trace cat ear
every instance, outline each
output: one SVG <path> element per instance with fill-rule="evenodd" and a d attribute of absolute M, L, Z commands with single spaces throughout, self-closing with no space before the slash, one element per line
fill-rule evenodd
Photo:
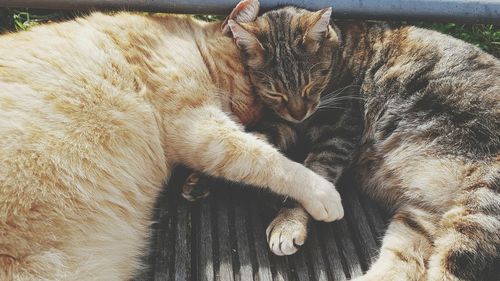
<path fill-rule="evenodd" d="M 320 40 L 326 36 L 329 27 L 330 19 L 332 12 L 332 8 L 330 7 L 318 11 L 313 13 L 309 18 L 307 24 L 305 36 L 313 40 Z"/>
<path fill-rule="evenodd" d="M 304 22 L 305 28 L 305 33 L 303 39 L 303 41 L 308 47 L 312 51 L 316 51 L 319 47 L 319 42 L 323 39 L 327 37 L 329 31 L 329 27 L 330 19 L 332 12 L 332 8 L 330 7 L 318 11 L 311 14 L 306 17 Z"/>
<path fill-rule="evenodd" d="M 262 62 L 262 57 L 264 48 L 256 36 L 251 32 L 246 29 L 241 25 L 237 23 L 233 20 L 229 20 L 228 25 L 233 35 L 233 37 L 237 46 L 248 55 L 248 62 L 246 62 L 250 65 L 257 65 Z"/>
<path fill-rule="evenodd" d="M 221 27 L 224 34 L 229 34 L 230 28 L 228 24 L 229 20 L 233 20 L 240 23 L 246 23 L 254 21 L 257 17 L 259 12 L 260 4 L 258 0 L 241 0 L 237 5 L 232 11 L 228 17 L 223 22 Z"/>
<path fill-rule="evenodd" d="M 261 44 L 255 35 L 248 31 L 239 24 L 237 23 L 233 20 L 229 20 L 228 25 L 231 31 L 236 44 L 240 49 L 244 51 L 248 51 L 254 48 L 258 48 L 263 49 L 262 45 Z"/>

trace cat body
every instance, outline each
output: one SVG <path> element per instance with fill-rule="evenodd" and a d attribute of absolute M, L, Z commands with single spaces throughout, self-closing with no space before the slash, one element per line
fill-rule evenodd
<path fill-rule="evenodd" d="M 353 37 L 345 38 L 347 52 L 355 52 L 362 49 L 371 54 L 366 57 L 351 55 L 346 69 L 361 71 L 356 76 L 361 85 L 360 95 L 364 98 L 364 131 L 355 170 L 359 171 L 361 185 L 368 194 L 392 207 L 395 213 L 385 237 L 379 259 L 363 279 L 368 280 L 440 280 L 488 280 L 497 274 L 500 256 L 500 201 L 498 192 L 500 177 L 500 62 L 495 58 L 466 43 L 439 33 L 414 27 L 391 28 L 381 25 L 347 24 L 344 31 Z M 351 44 L 358 40 L 357 49 Z M 362 42 L 371 42 L 364 46 Z"/>
<path fill-rule="evenodd" d="M 436 32 L 414 27 L 392 27 L 384 23 L 338 22 L 330 23 L 331 8 L 313 12 L 290 7 L 265 13 L 253 23 L 230 23 L 235 38 L 241 42 L 242 59 L 249 70 L 250 76 L 264 104 L 283 120 L 263 127 L 276 129 L 268 134 L 283 149 L 301 136 L 309 139 L 309 152 L 303 164 L 335 183 L 343 169 L 351 165 L 365 191 L 393 210 L 394 214 L 383 241 L 379 258 L 365 275 L 355 280 L 492 280 L 497 277 L 500 258 L 500 197 L 499 193 L 500 165 L 500 61 L 467 43 Z M 283 208 L 268 228 L 270 250 L 279 255 L 294 253 L 306 237 L 309 218 L 300 206 L 294 205 Z M 291 123 L 307 122 L 307 129 L 298 135 Z M 304 108 L 301 114 L 291 113 L 298 108 Z"/>
<path fill-rule="evenodd" d="M 332 194 L 333 186 L 321 177 L 300 165 L 289 161 L 270 145 L 247 133 L 238 122 L 249 123 L 260 115 L 249 82 L 238 59 L 238 51 L 231 38 L 224 35 L 220 23 L 204 24 L 187 17 L 173 16 L 147 16 L 125 13 L 107 15 L 97 14 L 67 22 L 36 27 L 30 31 L 0 36 L 0 224 L 0 280 L 129 280 L 140 266 L 139 260 L 147 242 L 154 204 L 163 182 L 167 181 L 175 164 L 184 164 L 214 176 L 268 188 L 273 191 L 296 198 L 308 208 L 316 218 L 329 221 L 342 216 L 339 197 Z M 315 185 L 317 193 L 301 193 L 305 185 Z"/>

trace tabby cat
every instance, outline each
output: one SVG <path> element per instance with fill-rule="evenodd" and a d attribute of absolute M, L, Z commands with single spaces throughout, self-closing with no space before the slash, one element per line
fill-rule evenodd
<path fill-rule="evenodd" d="M 303 164 L 335 183 L 344 168 L 352 163 L 366 193 L 392 208 L 394 215 L 383 240 L 380 255 L 369 271 L 357 280 L 433 280 L 497 280 L 500 275 L 500 61 L 469 44 L 436 32 L 410 26 L 392 27 L 388 24 L 351 21 L 330 23 L 331 8 L 313 12 L 290 6 L 265 13 L 254 22 L 240 24 L 229 20 L 229 26 L 242 53 L 242 59 L 259 96 L 265 105 L 282 120 L 259 127 L 265 129 L 273 128 L 269 138 L 284 150 L 301 136 L 309 140 L 309 153 Z M 268 229 L 269 243 L 273 252 L 280 255 L 293 253 L 306 237 L 309 218 L 300 206 L 282 209 Z"/>
<path fill-rule="evenodd" d="M 340 199 L 331 183 L 302 165 L 290 161 L 269 144 L 244 131 L 236 121 L 246 124 L 259 116 L 257 101 L 252 94 L 250 82 L 239 59 L 239 52 L 229 36 L 225 35 L 227 23 L 204 23 L 182 16 L 149 16 L 126 13 L 107 15 L 97 13 L 90 16 L 63 23 L 43 25 L 26 32 L 0 36 L 0 215 L 0 280 L 129 280 L 138 268 L 148 236 L 151 214 L 162 183 L 168 179 L 174 166 L 181 163 L 211 175 L 263 187 L 298 200 L 318 220 L 331 221 L 343 215 Z M 231 19 L 242 22 L 255 20 L 254 2 L 243 1 L 232 13 Z M 304 185 L 311 189 L 307 193 L 303 192 Z"/>

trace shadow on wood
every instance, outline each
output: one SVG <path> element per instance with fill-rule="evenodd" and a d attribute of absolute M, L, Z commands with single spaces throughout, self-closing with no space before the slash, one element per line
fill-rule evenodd
<path fill-rule="evenodd" d="M 210 196 L 200 202 L 189 203 L 180 196 L 180 187 L 187 175 L 186 171 L 182 169 L 176 172 L 157 204 L 149 255 L 143 258 L 148 267 L 136 277 L 136 281 L 143 280 L 205 280 L 238 281 L 255 280 L 264 281 L 271 280 L 296 281 L 346 280 L 359 275 L 368 268 L 372 258 L 376 256 L 385 227 L 386 215 L 368 200 L 360 195 L 351 181 L 345 179 L 338 185 L 343 199 L 346 217 L 342 220 L 332 223 L 314 223 L 306 243 L 296 254 L 286 257 L 276 256 L 269 251 L 265 235 L 265 229 L 275 213 L 265 202 L 269 194 L 223 182 L 212 182 Z"/>

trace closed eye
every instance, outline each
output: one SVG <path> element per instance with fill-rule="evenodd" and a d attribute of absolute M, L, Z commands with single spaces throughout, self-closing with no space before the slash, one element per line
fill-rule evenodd
<path fill-rule="evenodd" d="M 288 101 L 288 97 L 285 95 L 279 92 L 273 91 L 267 91 L 266 95 L 270 97 L 270 98 L 277 99 L 283 99 L 284 101 Z"/>

